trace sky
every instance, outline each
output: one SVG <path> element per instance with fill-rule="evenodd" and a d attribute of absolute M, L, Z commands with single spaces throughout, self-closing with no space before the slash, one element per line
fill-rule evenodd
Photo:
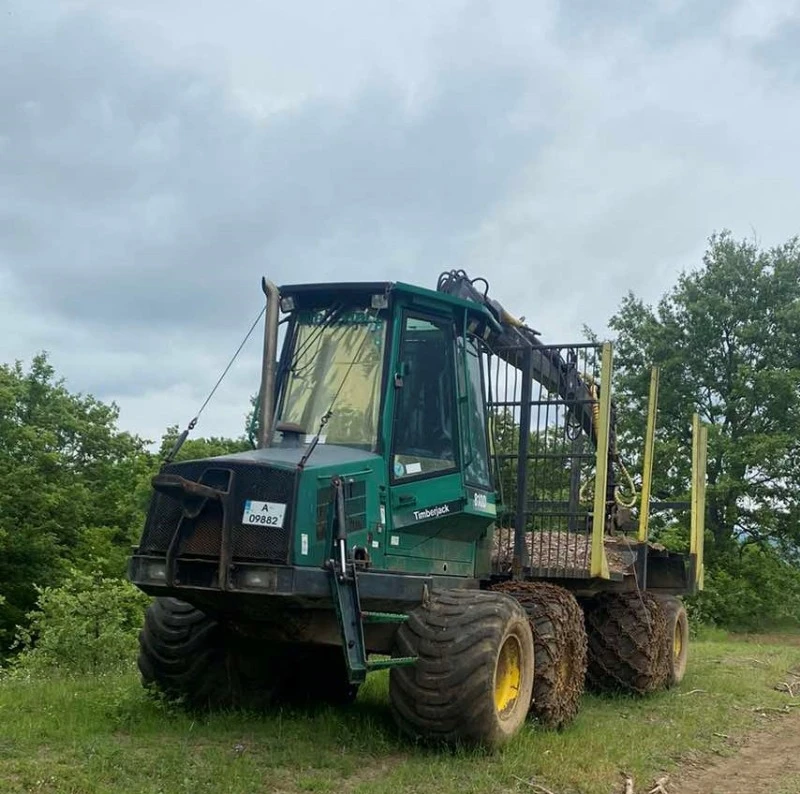
<path fill-rule="evenodd" d="M 709 235 L 724 228 L 771 246 L 800 233 L 800 0 L 655 0 L 649 3 L 527 0 L 282 1 L 242 0 L 228 6 L 203 0 L 0 0 L 0 362 L 26 361 L 43 349 L 69 388 L 119 405 L 121 427 L 156 441 L 170 424 L 185 425 L 206 397 L 262 306 L 261 276 L 280 284 L 337 280 L 401 280 L 435 288 L 439 272 L 457 267 L 490 279 L 491 295 L 553 342 L 580 342 L 584 324 L 601 333 L 628 289 L 652 303 L 671 287 L 681 271 L 698 266 Z M 261 334 L 258 329 L 201 418 L 195 436 L 239 435 L 259 378 Z"/>

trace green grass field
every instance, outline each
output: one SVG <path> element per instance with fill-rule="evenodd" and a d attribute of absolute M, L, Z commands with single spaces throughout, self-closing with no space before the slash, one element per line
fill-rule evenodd
<path fill-rule="evenodd" d="M 531 783 L 543 784 L 556 794 L 621 791 L 621 771 L 630 772 L 641 786 L 663 772 L 673 772 L 682 761 L 713 752 L 730 752 L 727 740 L 765 721 L 753 707 L 780 708 L 792 700 L 773 688 L 800 666 L 800 646 L 796 637 L 730 638 L 722 634 L 693 642 L 688 674 L 681 688 L 643 700 L 586 696 L 579 719 L 563 733 L 546 733 L 532 724 L 508 747 L 499 754 L 437 752 L 416 747 L 397 736 L 388 708 L 386 675 L 378 675 L 363 688 L 356 705 L 344 710 L 278 711 L 265 715 L 231 713 L 195 720 L 146 697 L 134 675 L 87 680 L 0 681 L 0 792 L 134 793 L 223 792 L 230 794 L 261 792 L 434 792 L 447 793 L 537 791 Z"/>

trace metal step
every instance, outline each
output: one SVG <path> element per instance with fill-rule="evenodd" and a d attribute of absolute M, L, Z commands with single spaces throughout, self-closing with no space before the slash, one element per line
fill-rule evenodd
<path fill-rule="evenodd" d="M 399 613 L 373 612 L 368 612 L 362 611 L 361 615 L 363 623 L 402 623 L 407 621 L 409 617 L 405 614 Z"/>
<path fill-rule="evenodd" d="M 368 661 L 364 635 L 364 623 L 401 623 L 407 621 L 407 614 L 365 611 L 361 609 L 356 565 L 348 560 L 345 526 L 344 498 L 341 482 L 337 477 L 335 484 L 336 490 L 336 508 L 337 518 L 334 556 L 329 562 L 331 589 L 339 624 L 349 683 L 359 684 L 365 681 L 368 672 L 415 663 L 417 658 L 399 657 L 373 661 Z"/>
<path fill-rule="evenodd" d="M 405 666 L 409 666 L 414 664 L 418 661 L 418 657 L 393 657 L 388 659 L 371 661 L 367 663 L 368 669 L 370 671 L 374 671 L 393 668 L 394 667 Z"/>

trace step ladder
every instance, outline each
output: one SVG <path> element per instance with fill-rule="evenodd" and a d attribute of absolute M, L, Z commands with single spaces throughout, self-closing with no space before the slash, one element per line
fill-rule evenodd
<path fill-rule="evenodd" d="M 329 562 L 331 589 L 340 630 L 349 683 L 357 685 L 366 681 L 367 672 L 414 664 L 418 657 L 395 657 L 378 660 L 368 660 L 364 635 L 364 625 L 368 623 L 404 623 L 408 618 L 406 614 L 369 611 L 361 610 L 356 563 L 348 558 L 346 544 L 346 524 L 344 519 L 343 498 L 337 498 L 339 508 L 335 543 L 336 555 Z"/>

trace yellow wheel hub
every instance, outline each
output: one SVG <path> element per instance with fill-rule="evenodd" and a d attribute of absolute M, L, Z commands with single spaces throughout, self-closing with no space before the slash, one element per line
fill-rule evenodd
<path fill-rule="evenodd" d="M 674 633 L 673 646 L 673 653 L 675 658 L 679 659 L 681 655 L 683 644 L 683 640 L 680 623 L 678 622 L 675 627 Z"/>
<path fill-rule="evenodd" d="M 495 707 L 499 715 L 503 716 L 512 711 L 517 701 L 521 687 L 522 679 L 522 652 L 519 642 L 515 636 L 509 636 L 501 647 L 495 672 L 495 682 L 494 697 Z"/>

